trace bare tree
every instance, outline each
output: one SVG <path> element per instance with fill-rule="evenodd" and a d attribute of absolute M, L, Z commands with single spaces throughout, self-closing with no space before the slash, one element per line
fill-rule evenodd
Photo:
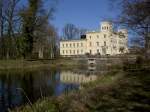
<path fill-rule="evenodd" d="M 82 35 L 86 35 L 86 32 L 89 30 L 82 28 L 78 28 L 78 33 L 79 37 Z"/>
<path fill-rule="evenodd" d="M 78 34 L 78 30 L 75 25 L 71 24 L 66 24 L 63 29 L 63 38 L 68 39 L 73 39 L 77 38 Z"/>
<path fill-rule="evenodd" d="M 40 57 L 42 58 L 45 51 L 46 46 L 48 45 L 47 41 L 49 37 L 49 25 L 50 19 L 53 19 L 53 12 L 55 12 L 55 6 L 54 2 L 57 2 L 57 0 L 50 0 L 52 1 L 44 0 L 25 0 L 29 3 L 24 5 L 21 4 L 21 0 L 0 0 L 0 58 L 5 58 L 10 59 L 8 58 L 27 57 L 31 57 L 33 52 L 33 48 L 35 43 L 37 44 L 36 47 Z M 44 5 L 49 3 L 53 3 L 48 6 L 50 7 L 44 7 L 46 6 Z M 53 28 L 52 31 L 54 31 Z"/>
<path fill-rule="evenodd" d="M 15 47 L 16 47 L 14 36 L 15 29 L 16 17 L 18 17 L 16 9 L 17 9 L 17 4 L 18 4 L 20 0 L 0 0 L 0 33 L 1 31 L 0 35 L 1 39 L 0 38 L 1 43 L 0 44 L 1 44 L 0 49 L 1 53 L 1 57 L 6 57 L 7 59 L 11 56 L 10 55 L 13 57 L 16 53 L 16 49 Z"/>
<path fill-rule="evenodd" d="M 66 39 L 78 39 L 82 36 L 80 35 L 85 35 L 87 31 L 87 29 L 81 28 L 76 27 L 74 24 L 66 24 L 63 29 L 63 38 Z"/>
<path fill-rule="evenodd" d="M 148 0 L 115 0 L 113 1 L 117 1 L 117 4 L 118 2 L 120 7 L 121 5 L 121 11 L 120 18 L 119 22 L 127 27 L 138 34 L 140 36 L 138 37 L 143 37 L 144 39 L 145 52 L 146 56 L 150 55 L 146 53 L 150 52 L 150 1 Z"/>
<path fill-rule="evenodd" d="M 38 53 L 38 58 L 42 59 L 45 58 L 54 58 L 56 57 L 57 47 L 57 41 L 56 43 L 57 39 L 57 35 L 56 30 L 52 25 L 46 24 L 44 25 L 42 25 L 44 26 L 40 28 L 42 29 L 37 30 L 36 35 L 36 39 L 34 43 L 34 52 L 37 53 Z M 43 32 L 43 28 L 45 29 Z"/>
<path fill-rule="evenodd" d="M 57 33 L 56 32 L 55 28 L 49 23 L 49 21 L 53 16 L 54 10 L 55 12 L 55 7 L 51 6 L 49 9 L 49 11 L 45 10 L 42 7 L 39 11 L 38 9 L 38 13 L 36 17 L 35 25 L 36 27 L 34 29 L 33 48 L 34 46 L 33 50 L 34 54 L 38 54 L 38 58 L 42 59 L 44 58 L 55 57 L 55 51 L 53 49 L 55 48 L 53 47 L 56 43 L 55 38 Z"/>
<path fill-rule="evenodd" d="M 0 59 L 2 57 L 3 53 L 3 48 L 2 50 L 3 46 L 3 30 L 4 32 L 3 25 L 4 22 L 2 21 L 4 21 L 2 16 L 3 14 L 3 0 L 0 0 Z"/>
<path fill-rule="evenodd" d="M 57 44 L 58 35 L 55 28 L 53 26 L 49 26 L 48 31 L 49 35 L 50 47 L 50 58 L 52 59 L 57 57 L 57 52 L 58 50 L 57 47 L 58 49 Z"/>
<path fill-rule="evenodd" d="M 46 3 L 49 1 L 39 0 L 28 0 L 29 2 L 29 6 L 24 10 L 23 10 L 21 14 L 23 26 L 22 29 L 22 36 L 25 43 L 24 49 L 23 53 L 24 57 L 31 57 L 34 51 L 34 47 L 38 45 L 33 45 L 39 43 L 40 47 L 37 48 L 39 53 L 39 57 L 42 58 L 43 58 L 43 54 L 44 50 L 43 50 L 44 48 L 47 35 L 47 27 L 49 24 L 49 20 L 53 17 L 53 13 L 55 8 L 53 5 L 51 5 L 47 8 L 44 7 L 44 3 Z M 57 0 L 53 0 L 55 1 Z"/>
<path fill-rule="evenodd" d="M 5 0 L 5 5 L 6 7 L 4 11 L 4 19 L 6 20 L 6 24 L 7 30 L 6 28 L 7 32 L 6 36 L 7 38 L 7 47 L 6 58 L 9 59 L 10 55 L 12 56 L 14 55 L 15 47 L 14 31 L 15 27 L 16 17 L 18 17 L 17 13 L 16 12 L 17 4 L 18 4 L 20 0 L 10 0 L 6 2 Z"/>
<path fill-rule="evenodd" d="M 0 37 L 3 37 L 3 20 L 4 22 L 3 15 L 3 0 L 0 0 Z"/>

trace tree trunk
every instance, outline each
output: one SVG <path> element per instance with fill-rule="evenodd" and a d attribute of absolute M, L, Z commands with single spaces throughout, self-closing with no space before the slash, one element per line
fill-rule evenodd
<path fill-rule="evenodd" d="M 10 55 L 9 57 L 9 51 L 7 51 L 6 55 L 6 59 L 9 59 Z"/>
<path fill-rule="evenodd" d="M 44 55 L 43 57 L 43 47 L 41 47 L 40 49 L 39 47 L 38 57 L 39 59 L 43 59 Z"/>
<path fill-rule="evenodd" d="M 149 25 L 147 25 L 145 35 L 145 57 L 146 59 L 150 59 L 150 42 L 149 29 Z"/>

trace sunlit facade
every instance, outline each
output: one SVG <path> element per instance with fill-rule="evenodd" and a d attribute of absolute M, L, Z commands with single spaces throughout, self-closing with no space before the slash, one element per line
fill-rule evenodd
<path fill-rule="evenodd" d="M 118 31 L 115 31 L 114 32 L 112 23 L 110 22 L 104 21 L 106 22 L 102 22 L 100 26 L 100 30 L 98 31 L 87 32 L 85 36 L 85 38 L 82 38 L 78 40 L 61 40 L 60 43 L 60 55 L 63 56 L 67 56 L 67 57 L 71 56 L 86 55 L 84 54 L 95 55 L 113 55 L 127 53 L 128 51 L 128 33 L 126 29 L 118 29 Z"/>

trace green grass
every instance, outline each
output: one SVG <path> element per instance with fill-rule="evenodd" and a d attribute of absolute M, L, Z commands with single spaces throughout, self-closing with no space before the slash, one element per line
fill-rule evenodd
<path fill-rule="evenodd" d="M 101 77 L 100 75 L 96 81 L 90 82 L 82 85 L 84 88 L 88 89 L 92 87 L 101 86 L 99 85 L 104 86 L 109 86 L 114 84 L 115 82 L 116 84 L 116 81 L 123 77 L 124 73 L 122 72 L 124 71 L 115 70 L 111 71 L 105 74 L 102 74 Z"/>
<path fill-rule="evenodd" d="M 0 70 L 20 69 L 25 69 L 30 70 L 31 68 L 31 70 L 40 68 L 44 67 L 42 68 L 47 67 L 51 67 L 56 68 L 54 67 L 67 68 L 65 69 L 69 68 L 72 68 L 76 66 L 80 66 L 82 64 L 77 62 L 79 61 L 77 61 L 69 59 L 57 59 L 55 60 L 0 60 Z"/>

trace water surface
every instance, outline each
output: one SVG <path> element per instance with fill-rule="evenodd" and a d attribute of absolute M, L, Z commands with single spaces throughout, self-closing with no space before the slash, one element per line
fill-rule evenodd
<path fill-rule="evenodd" d="M 0 74 L 0 112 L 7 112 L 8 109 L 11 108 L 10 109 L 26 104 L 31 102 L 33 103 L 39 99 L 43 97 L 52 96 L 56 96 L 70 92 L 72 90 L 76 90 L 84 83 L 88 83 L 88 82 L 96 80 L 98 76 L 96 72 L 93 71 L 93 69 L 88 71 L 84 70 L 74 70 L 70 71 L 66 70 L 61 70 L 45 69 L 39 70 L 41 69 L 34 71 L 22 71 L 16 72 L 8 71 Z"/>

